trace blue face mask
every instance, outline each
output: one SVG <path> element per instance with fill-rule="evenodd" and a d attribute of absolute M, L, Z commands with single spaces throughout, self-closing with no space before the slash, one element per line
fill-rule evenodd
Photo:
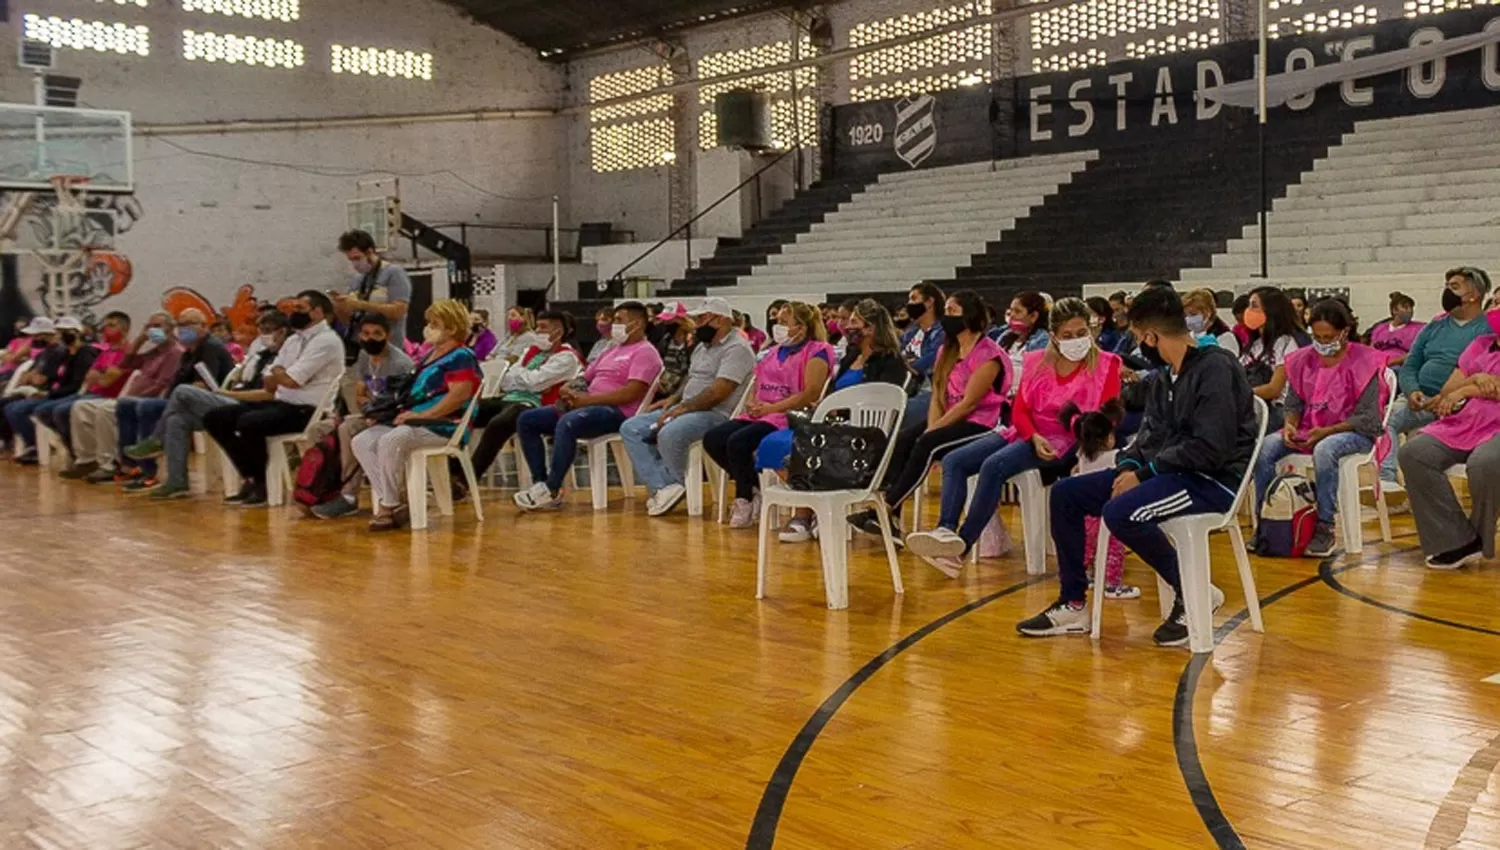
<path fill-rule="evenodd" d="M 191 327 L 181 327 L 176 330 L 176 337 L 178 341 L 185 345 L 191 345 L 199 339 L 199 331 Z"/>
<path fill-rule="evenodd" d="M 167 338 L 167 334 L 164 328 L 156 327 L 149 327 L 146 332 L 147 339 L 153 343 L 159 345 L 165 342 Z"/>
<path fill-rule="evenodd" d="M 1207 325 L 1207 321 L 1204 316 L 1196 314 L 1190 314 L 1186 316 L 1186 323 L 1189 331 L 1195 334 L 1200 334 L 1205 332 Z"/>

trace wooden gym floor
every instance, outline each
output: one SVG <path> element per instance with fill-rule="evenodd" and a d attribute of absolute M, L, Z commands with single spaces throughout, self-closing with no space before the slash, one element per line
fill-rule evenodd
<path fill-rule="evenodd" d="M 1126 569 L 1147 597 L 1106 606 L 1104 639 L 1021 640 L 1012 625 L 1055 597 L 1055 577 L 1030 582 L 1017 558 L 985 563 L 956 582 L 904 555 L 907 594 L 895 598 L 875 546 L 858 540 L 848 612 L 825 609 L 814 545 L 776 547 L 767 601 L 753 600 L 755 535 L 679 516 L 647 522 L 639 500 L 595 515 L 582 495 L 563 513 L 518 517 L 504 494 L 492 494 L 482 527 L 465 508 L 425 533 L 366 536 L 362 524 L 302 520 L 288 510 L 232 511 L 205 497 L 159 505 L 6 465 L 0 472 L 0 844 L 7 848 L 1010 848 L 1500 848 L 1500 569 L 1494 563 L 1448 575 L 1423 569 L 1408 518 L 1397 517 L 1395 545 L 1368 545 L 1361 560 L 1256 562 L 1268 633 L 1251 633 L 1228 552 L 1218 549 L 1222 645 L 1210 661 L 1150 645 L 1157 602 L 1148 570 L 1132 559 Z"/>

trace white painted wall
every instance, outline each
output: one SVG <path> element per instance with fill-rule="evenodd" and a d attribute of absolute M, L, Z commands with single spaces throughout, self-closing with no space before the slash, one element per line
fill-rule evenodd
<path fill-rule="evenodd" d="M 145 315 L 168 286 L 190 286 L 221 307 L 241 284 L 254 284 L 257 295 L 275 296 L 300 288 L 340 285 L 347 270 L 333 246 L 345 223 L 344 200 L 357 196 L 357 179 L 399 175 L 404 210 L 422 220 L 551 223 L 551 196 L 566 192 L 567 163 L 562 148 L 564 118 L 410 124 L 286 132 L 204 133 L 135 139 L 137 198 L 145 215 L 118 243 L 136 268 L 130 289 L 99 307 Z M 91 107 L 131 110 L 137 125 L 394 115 L 517 108 L 554 109 L 563 103 L 564 73 L 509 37 L 471 21 L 437 0 L 322 0 L 302 3 L 302 20 L 286 23 L 183 12 L 179 3 L 153 3 L 146 8 L 108 4 L 36 4 L 55 14 L 151 26 L 153 46 L 148 58 L 59 50 L 59 72 L 83 77 L 82 100 Z M 306 65 L 288 70 L 183 60 L 180 33 L 186 29 L 299 40 L 306 50 Z M 429 51 L 435 56 L 432 82 L 331 73 L 329 51 L 333 43 Z M 0 77 L 0 98 L 29 102 L 30 80 L 10 70 Z M 14 69 L 15 39 L 0 37 L 0 66 Z M 34 286 L 35 273 L 23 263 L 22 284 Z M 34 9 L 12 4 L 13 20 Z M 518 237 L 534 251 L 538 237 Z"/>

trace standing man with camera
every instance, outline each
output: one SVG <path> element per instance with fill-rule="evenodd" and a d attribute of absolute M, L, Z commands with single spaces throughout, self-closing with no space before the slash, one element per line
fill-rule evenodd
<path fill-rule="evenodd" d="M 391 342 L 399 348 L 407 342 L 406 319 L 412 294 L 412 285 L 405 269 L 380 258 L 371 234 L 361 230 L 349 230 L 339 237 L 338 249 L 350 262 L 354 272 L 344 293 L 331 293 L 337 320 L 341 327 L 345 346 L 345 366 L 352 366 L 360 353 L 359 335 L 363 317 L 372 314 L 383 316 L 389 324 Z"/>

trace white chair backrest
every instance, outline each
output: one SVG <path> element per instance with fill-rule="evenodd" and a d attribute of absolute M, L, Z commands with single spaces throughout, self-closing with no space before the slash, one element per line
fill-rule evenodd
<path fill-rule="evenodd" d="M 658 389 L 660 381 L 665 371 L 661 370 L 648 386 L 647 390 L 640 403 L 640 408 L 654 401 L 654 397 Z"/>
<path fill-rule="evenodd" d="M 317 406 L 302 434 L 302 439 L 309 442 L 314 441 L 318 426 L 332 414 L 335 401 L 338 397 L 343 384 L 343 371 L 341 369 L 325 391 L 324 396 Z"/>
<path fill-rule="evenodd" d="M 126 398 L 131 397 L 131 393 L 137 380 L 141 375 L 140 370 L 133 370 L 127 377 L 116 398 Z"/>
<path fill-rule="evenodd" d="M 882 429 L 888 436 L 887 449 L 872 479 L 870 489 L 879 486 L 889 462 L 905 411 L 907 397 L 903 388 L 892 384 L 872 382 L 849 387 L 835 392 L 823 398 L 812 416 L 812 422 L 824 422 L 829 413 L 836 411 L 848 411 L 850 424 L 859 427 L 874 427 Z"/>
<path fill-rule="evenodd" d="M 1395 371 L 1387 367 L 1383 372 L 1386 394 L 1384 401 L 1385 407 L 1383 418 L 1382 432 L 1389 429 L 1390 421 L 1395 405 L 1398 389 L 1398 377 Z"/>
<path fill-rule="evenodd" d="M 500 392 L 501 382 L 510 369 L 515 368 L 509 361 L 502 359 L 484 361 L 481 365 L 482 378 L 478 395 L 482 400 L 497 396 Z"/>
<path fill-rule="evenodd" d="M 1247 466 L 1229 511 L 1224 514 L 1224 521 L 1214 529 L 1227 527 L 1231 523 L 1238 522 L 1238 514 L 1252 482 L 1269 420 L 1269 407 L 1264 400 L 1257 396 L 1253 397 L 1258 423 L 1258 436 Z"/>
<path fill-rule="evenodd" d="M 491 380 L 491 376 L 486 375 L 483 379 L 478 390 L 471 395 L 465 407 L 465 411 L 458 423 L 446 446 L 447 449 L 456 450 L 462 445 L 462 441 L 474 416 L 479 402 L 485 395 L 485 388 Z M 498 386 L 500 376 L 496 375 L 493 379 L 496 386 Z"/>
<path fill-rule="evenodd" d="M 235 365 L 225 376 L 220 385 L 220 389 L 228 389 L 240 380 L 240 376 L 244 373 L 245 366 L 243 362 Z"/>
<path fill-rule="evenodd" d="M 4 395 L 9 396 L 19 388 L 21 378 L 30 370 L 34 363 L 34 360 L 28 359 L 19 365 L 9 379 L 4 390 Z"/>

